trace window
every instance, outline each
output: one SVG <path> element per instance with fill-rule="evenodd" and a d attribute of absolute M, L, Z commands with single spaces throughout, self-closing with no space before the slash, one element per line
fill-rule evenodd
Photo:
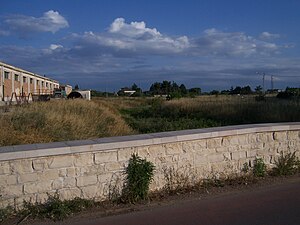
<path fill-rule="evenodd" d="M 41 82 L 42 86 L 43 88 L 44 86 L 44 81 Z"/>
<path fill-rule="evenodd" d="M 48 83 L 46 81 L 46 87 L 48 87 Z"/>
<path fill-rule="evenodd" d="M 9 79 L 9 72 L 5 71 L 4 72 L 4 77 L 5 79 Z"/>
<path fill-rule="evenodd" d="M 15 81 L 19 81 L 19 75 L 17 74 L 15 74 Z"/>
<path fill-rule="evenodd" d="M 27 78 L 25 77 L 23 77 L 23 83 L 26 83 L 27 82 Z"/>
<path fill-rule="evenodd" d="M 30 78 L 30 84 L 33 84 L 33 78 Z"/>

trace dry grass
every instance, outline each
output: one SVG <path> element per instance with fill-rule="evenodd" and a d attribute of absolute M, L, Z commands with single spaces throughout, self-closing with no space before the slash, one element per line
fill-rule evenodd
<path fill-rule="evenodd" d="M 10 113 L 0 116 L 0 146 L 3 146 L 19 144 L 40 143 L 60 141 L 86 139 L 90 139 L 111 136 L 128 135 L 133 133 L 132 129 L 125 122 L 117 111 L 101 102 L 90 102 L 83 100 L 70 100 L 66 101 L 39 102 L 24 106 L 14 108 Z"/>
<path fill-rule="evenodd" d="M 254 96 L 202 96 L 195 98 L 185 98 L 169 101 L 151 98 L 134 98 L 130 97 L 116 98 L 95 98 L 90 102 L 83 100 L 41 102 L 19 107 L 14 107 L 11 112 L 0 114 L 0 146 L 34 143 L 42 143 L 58 141 L 85 139 L 89 139 L 112 136 L 127 135 L 137 133 L 147 133 L 218 126 L 256 123 L 300 121 L 300 101 L 293 101 L 281 100 L 274 98 L 270 98 L 265 102 L 256 102 Z"/>
<path fill-rule="evenodd" d="M 211 96 L 202 96 L 194 99 L 182 99 L 165 102 L 162 107 L 167 111 L 179 111 L 183 114 L 188 115 L 198 115 L 204 118 L 212 119 L 220 122 L 224 125 L 252 123 L 271 122 L 286 122 L 299 121 L 300 117 L 300 101 L 290 101 L 273 98 L 267 99 L 267 102 L 256 102 L 254 96 L 217 96 L 219 97 Z"/>
<path fill-rule="evenodd" d="M 147 98 L 133 97 L 113 97 L 109 98 L 99 97 L 94 97 L 92 101 L 100 103 L 108 107 L 112 110 L 116 110 L 118 111 L 122 109 L 126 109 L 130 108 L 137 107 L 147 104 L 149 104 L 149 101 L 150 103 L 152 99 L 151 97 Z"/>
<path fill-rule="evenodd" d="M 264 101 L 256 101 L 254 96 L 201 96 L 196 98 L 188 98 L 176 99 L 169 101 L 154 101 L 147 106 L 131 108 L 125 110 L 126 120 L 132 128 L 142 133 L 147 133 L 167 131 L 221 126 L 245 124 L 284 122 L 291 122 L 300 121 L 300 100 L 285 100 L 269 97 Z"/>

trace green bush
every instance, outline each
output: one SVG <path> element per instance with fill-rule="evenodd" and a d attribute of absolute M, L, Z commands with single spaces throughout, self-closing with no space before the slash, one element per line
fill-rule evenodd
<path fill-rule="evenodd" d="M 257 158 L 254 160 L 253 171 L 254 176 L 259 177 L 264 177 L 266 174 L 266 166 L 262 158 Z"/>
<path fill-rule="evenodd" d="M 125 182 L 125 186 L 122 193 L 121 200 L 124 202 L 128 203 L 132 203 L 137 202 L 137 201 L 146 199 L 148 196 L 150 182 L 151 182 L 153 178 L 153 174 L 155 167 L 153 163 L 149 162 L 145 159 L 141 159 L 137 154 L 132 154 L 125 172 L 126 174 Z"/>
<path fill-rule="evenodd" d="M 73 214 L 77 212 L 79 212 L 87 208 L 90 208 L 96 204 L 93 200 L 89 200 L 78 198 L 77 198 L 70 200 L 62 200 L 60 199 L 58 194 L 52 195 L 54 196 L 48 195 L 48 200 L 44 203 L 38 203 L 24 202 L 24 208 L 19 213 L 25 217 L 29 216 L 33 218 L 43 218 L 41 219 L 47 218 L 55 221 L 60 220 L 62 220 Z"/>
<path fill-rule="evenodd" d="M 294 174 L 298 172 L 300 167 L 300 163 L 298 157 L 295 156 L 295 152 L 293 153 L 289 153 L 285 155 L 281 151 L 281 156 L 276 160 L 275 161 L 275 165 L 276 165 L 273 169 L 273 171 L 274 175 L 285 176 Z"/>

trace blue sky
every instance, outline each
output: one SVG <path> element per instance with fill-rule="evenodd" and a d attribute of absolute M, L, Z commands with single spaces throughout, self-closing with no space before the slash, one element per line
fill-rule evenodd
<path fill-rule="evenodd" d="M 134 81 L 146 91 L 153 82 L 167 80 L 183 83 L 188 87 L 200 87 L 204 90 L 225 89 L 238 85 L 242 86 L 249 85 L 253 88 L 262 84 L 262 77 L 255 72 L 266 72 L 266 88 L 270 88 L 270 78 L 273 74 L 275 88 L 283 88 L 287 86 L 300 87 L 300 53 L 299 49 L 300 39 L 300 1 L 296 0 L 208 0 L 187 0 L 183 1 L 157 0 L 88 0 L 64 0 L 35 0 L 22 1 L 10 0 L 1 3 L 0 14 L 0 60 L 5 62 L 73 85 L 78 84 L 82 88 L 115 91 L 124 86 L 130 86 Z"/>

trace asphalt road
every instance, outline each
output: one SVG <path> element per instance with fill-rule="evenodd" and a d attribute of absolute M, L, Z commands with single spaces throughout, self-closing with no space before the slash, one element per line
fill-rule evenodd
<path fill-rule="evenodd" d="M 91 218 L 71 223 L 75 225 L 197 225 L 286 225 L 300 225 L 300 178 L 284 183 L 251 190 L 243 192 L 235 192 L 204 199 L 196 199 L 188 201 L 180 201 L 172 205 L 155 207 L 148 210 L 95 219 Z"/>

